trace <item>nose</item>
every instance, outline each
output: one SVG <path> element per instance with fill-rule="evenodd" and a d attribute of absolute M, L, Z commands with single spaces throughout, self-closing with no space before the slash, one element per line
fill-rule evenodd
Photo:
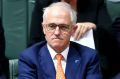
<path fill-rule="evenodd" d="M 60 28 L 58 27 L 57 26 L 54 32 L 55 35 L 60 35 Z"/>

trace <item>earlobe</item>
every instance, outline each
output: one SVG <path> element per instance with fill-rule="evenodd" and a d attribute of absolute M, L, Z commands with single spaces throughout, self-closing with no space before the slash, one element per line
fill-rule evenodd
<path fill-rule="evenodd" d="M 73 27 L 73 33 L 71 34 L 74 34 L 78 26 L 76 25 L 71 26 Z"/>
<path fill-rule="evenodd" d="M 45 28 L 43 23 L 42 22 L 43 32 L 45 35 Z"/>
<path fill-rule="evenodd" d="M 43 27 L 43 32 L 45 35 L 45 27 Z"/>

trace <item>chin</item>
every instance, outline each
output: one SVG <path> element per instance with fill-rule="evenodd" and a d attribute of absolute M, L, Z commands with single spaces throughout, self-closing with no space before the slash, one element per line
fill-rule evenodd
<path fill-rule="evenodd" d="M 53 43 L 50 45 L 54 48 L 62 48 L 64 44 L 61 44 L 60 42 L 58 43 Z"/>
<path fill-rule="evenodd" d="M 55 47 L 59 47 L 63 46 L 60 42 L 58 43 L 54 43 L 51 45 Z"/>

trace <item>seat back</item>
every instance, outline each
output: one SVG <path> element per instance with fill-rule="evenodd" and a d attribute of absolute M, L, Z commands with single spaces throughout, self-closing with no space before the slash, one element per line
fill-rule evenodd
<path fill-rule="evenodd" d="M 6 48 L 5 53 L 6 57 L 9 59 L 9 68 L 10 69 L 6 68 L 6 71 L 9 72 L 9 74 L 7 73 L 9 75 L 10 79 L 17 79 L 18 73 L 17 66 L 18 68 L 18 57 L 21 52 L 26 48 L 29 40 L 29 31 L 31 19 L 32 9 L 33 9 L 35 0 L 0 0 L 0 17 L 2 17 L 2 18 L 4 29 L 6 44 Z M 6 65 L 7 67 L 8 65 L 8 64 Z"/>
<path fill-rule="evenodd" d="M 107 8 L 112 20 L 114 21 L 114 20 L 118 15 L 120 12 L 120 0 L 106 0 Z"/>

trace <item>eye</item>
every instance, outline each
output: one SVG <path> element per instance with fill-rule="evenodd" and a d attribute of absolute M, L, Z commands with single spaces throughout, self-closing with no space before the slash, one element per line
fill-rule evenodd
<path fill-rule="evenodd" d="M 62 30 L 66 30 L 69 29 L 69 25 L 65 24 L 59 24 L 59 26 Z"/>
<path fill-rule="evenodd" d="M 52 23 L 48 24 L 49 29 L 50 28 L 54 28 L 52 29 L 56 28 L 57 25 L 55 23 Z"/>

